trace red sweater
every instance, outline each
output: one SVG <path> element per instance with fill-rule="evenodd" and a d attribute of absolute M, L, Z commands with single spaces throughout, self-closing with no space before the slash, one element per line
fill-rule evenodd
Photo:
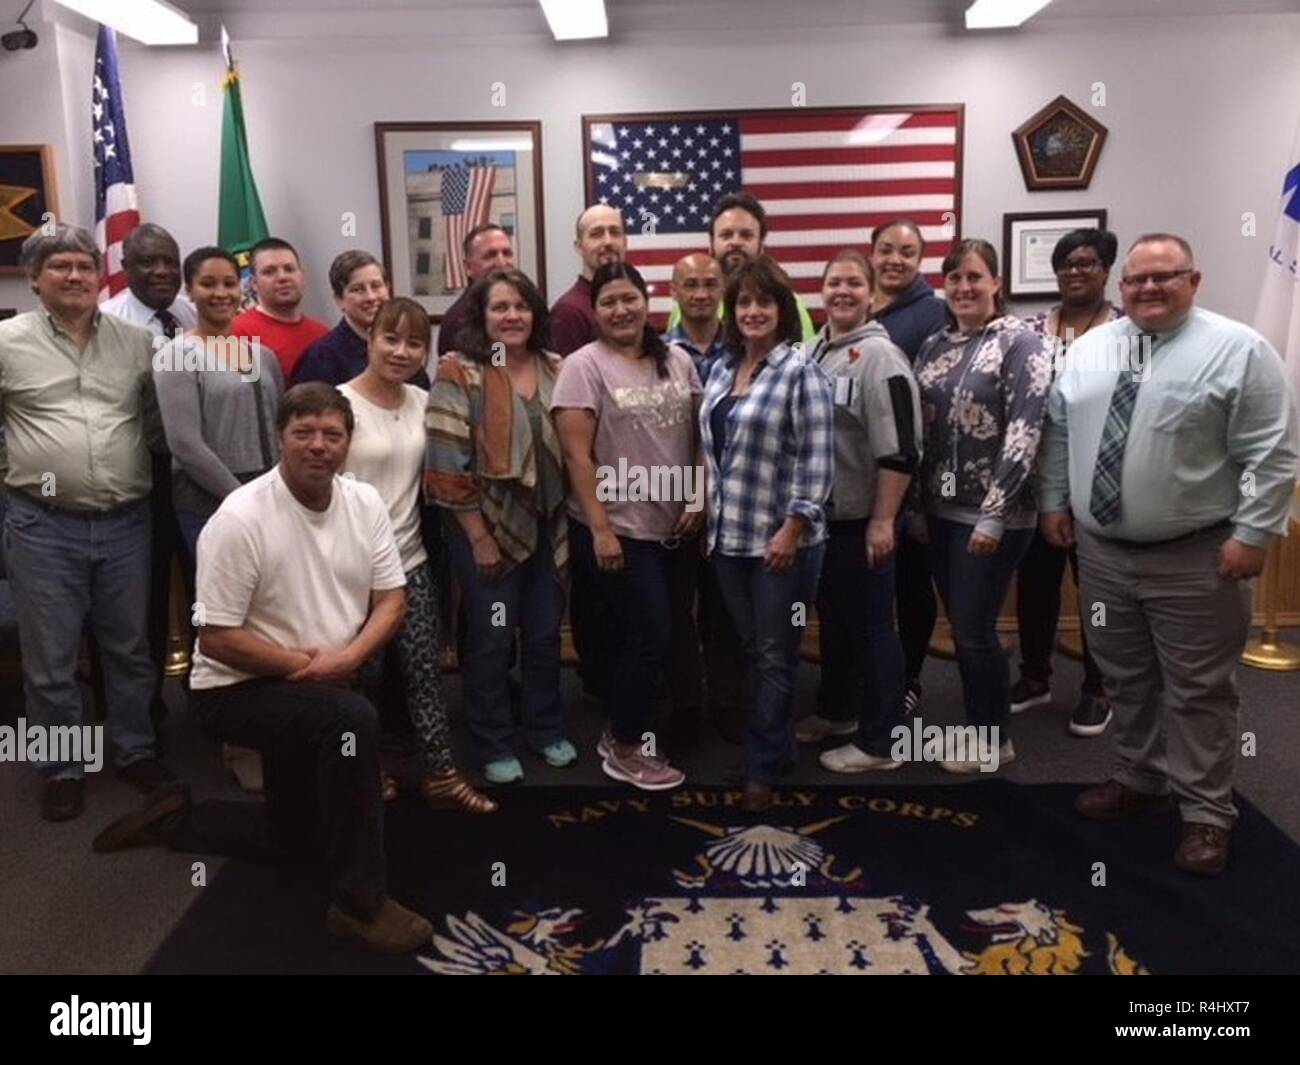
<path fill-rule="evenodd" d="M 551 309 L 550 323 L 552 350 L 566 356 L 596 339 L 598 334 L 597 323 L 591 299 L 591 281 L 580 275 L 575 284 L 560 297 Z"/>
<path fill-rule="evenodd" d="M 238 315 L 232 324 L 232 334 L 239 337 L 256 338 L 260 344 L 274 352 L 278 359 L 285 381 L 289 382 L 300 358 L 308 346 L 330 332 L 330 327 L 320 321 L 304 316 L 296 323 L 283 322 L 254 307 Z"/>

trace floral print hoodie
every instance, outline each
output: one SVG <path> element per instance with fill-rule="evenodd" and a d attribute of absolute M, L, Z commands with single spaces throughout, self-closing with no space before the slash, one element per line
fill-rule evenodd
<path fill-rule="evenodd" d="M 1000 540 L 1005 529 L 1032 528 L 1036 524 L 1033 475 L 1052 378 L 1051 347 L 1047 340 L 1013 315 L 995 318 L 981 329 L 967 334 L 951 329 L 934 334 L 921 347 L 914 367 L 921 398 L 924 445 L 920 484 L 924 511 L 935 516 L 972 525 L 979 533 Z"/>

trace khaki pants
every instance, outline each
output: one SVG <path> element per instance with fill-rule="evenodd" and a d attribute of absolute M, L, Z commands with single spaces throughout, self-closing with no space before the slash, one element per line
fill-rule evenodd
<path fill-rule="evenodd" d="M 1081 614 L 1116 717 L 1113 737 L 1120 764 L 1114 779 L 1140 792 L 1158 794 L 1171 790 L 1178 796 L 1183 820 L 1231 828 L 1238 814 L 1231 798 L 1236 751 L 1241 740 L 1234 672 L 1246 640 L 1250 618 L 1250 583 L 1220 579 L 1217 573 L 1219 550 L 1232 531 L 1220 528 L 1163 546 L 1127 547 L 1076 526 L 1080 572 Z"/>

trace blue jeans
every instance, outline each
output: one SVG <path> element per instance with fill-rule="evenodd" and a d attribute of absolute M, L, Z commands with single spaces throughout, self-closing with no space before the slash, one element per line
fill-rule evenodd
<path fill-rule="evenodd" d="M 799 549 L 794 564 L 782 574 L 768 572 L 762 558 L 729 556 L 715 553 L 712 557 L 723 596 L 755 675 L 755 700 L 747 721 L 745 740 L 745 769 L 748 780 L 770 785 L 796 761 L 793 715 L 793 702 L 803 628 L 794 623 L 796 605 L 802 605 L 805 618 L 814 600 L 825 550 L 825 543 Z"/>
<path fill-rule="evenodd" d="M 888 757 L 893 744 L 892 729 L 904 721 L 905 668 L 903 646 L 894 623 L 897 547 L 884 562 L 873 568 L 868 566 L 865 548 L 866 520 L 831 523 L 818 601 L 822 675 L 823 717 L 839 721 L 857 720 L 859 728 L 854 742 L 862 751 Z"/>
<path fill-rule="evenodd" d="M 103 661 L 109 732 L 119 768 L 154 755 L 156 735 L 149 711 L 156 680 L 147 640 L 147 621 L 150 592 L 151 514 L 148 497 L 106 515 L 80 515 L 35 501 L 18 493 L 8 494 L 3 533 L 6 562 L 18 617 L 27 715 L 33 723 L 46 727 L 81 726 L 84 708 L 75 675 L 79 643 L 88 618 Z M 80 763 L 36 762 L 36 768 L 53 779 L 77 779 L 84 774 Z"/>
<path fill-rule="evenodd" d="M 560 682 L 560 627 L 565 601 L 564 587 L 555 568 L 550 538 L 542 531 L 535 552 L 525 562 L 515 565 L 495 581 L 485 582 L 479 575 L 470 544 L 462 530 L 447 523 L 447 541 L 462 591 L 466 632 L 464 659 L 462 663 L 462 692 L 467 722 L 483 764 L 514 757 L 510 741 L 514 731 L 507 683 L 517 628 L 519 635 L 522 688 L 521 699 L 522 720 L 527 742 L 537 752 L 565 737 Z"/>
<path fill-rule="evenodd" d="M 175 515 L 184 548 L 181 559 L 184 574 L 191 596 L 196 586 L 197 542 L 200 534 L 212 516 L 176 507 Z"/>
<path fill-rule="evenodd" d="M 966 549 L 974 526 L 929 516 L 930 556 L 935 581 L 951 626 L 962 680 L 967 723 L 1005 728 L 1009 715 L 1009 664 L 997 635 L 997 620 L 1015 571 L 1032 538 L 1033 529 L 1005 530 L 997 549 L 992 554 L 975 556 Z"/>
<path fill-rule="evenodd" d="M 613 735 L 620 743 L 640 745 L 651 724 L 653 693 L 671 648 L 673 572 L 678 551 L 698 550 L 693 540 L 668 549 L 659 542 L 619 537 L 625 560 L 621 572 L 600 571 L 596 565 L 592 535 L 585 524 L 574 521 L 570 527 L 570 543 L 575 566 L 580 567 L 599 592 L 605 618 L 604 632 L 598 637 L 599 652 L 591 665 L 595 669 L 594 686 L 603 696 Z"/>

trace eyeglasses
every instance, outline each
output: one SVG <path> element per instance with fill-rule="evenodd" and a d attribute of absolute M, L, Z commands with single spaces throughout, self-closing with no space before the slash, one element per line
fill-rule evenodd
<path fill-rule="evenodd" d="M 1079 261 L 1065 261 L 1057 272 L 1061 274 L 1065 274 L 1074 272 L 1083 273 L 1091 273 L 1103 268 L 1101 261 L 1096 259 Z"/>
<path fill-rule="evenodd" d="M 1121 277 L 1120 282 L 1121 286 L 1135 289 L 1144 287 L 1148 282 L 1159 287 L 1165 287 L 1179 278 L 1195 273 L 1193 268 L 1185 268 L 1175 271 L 1159 272 Z"/>

